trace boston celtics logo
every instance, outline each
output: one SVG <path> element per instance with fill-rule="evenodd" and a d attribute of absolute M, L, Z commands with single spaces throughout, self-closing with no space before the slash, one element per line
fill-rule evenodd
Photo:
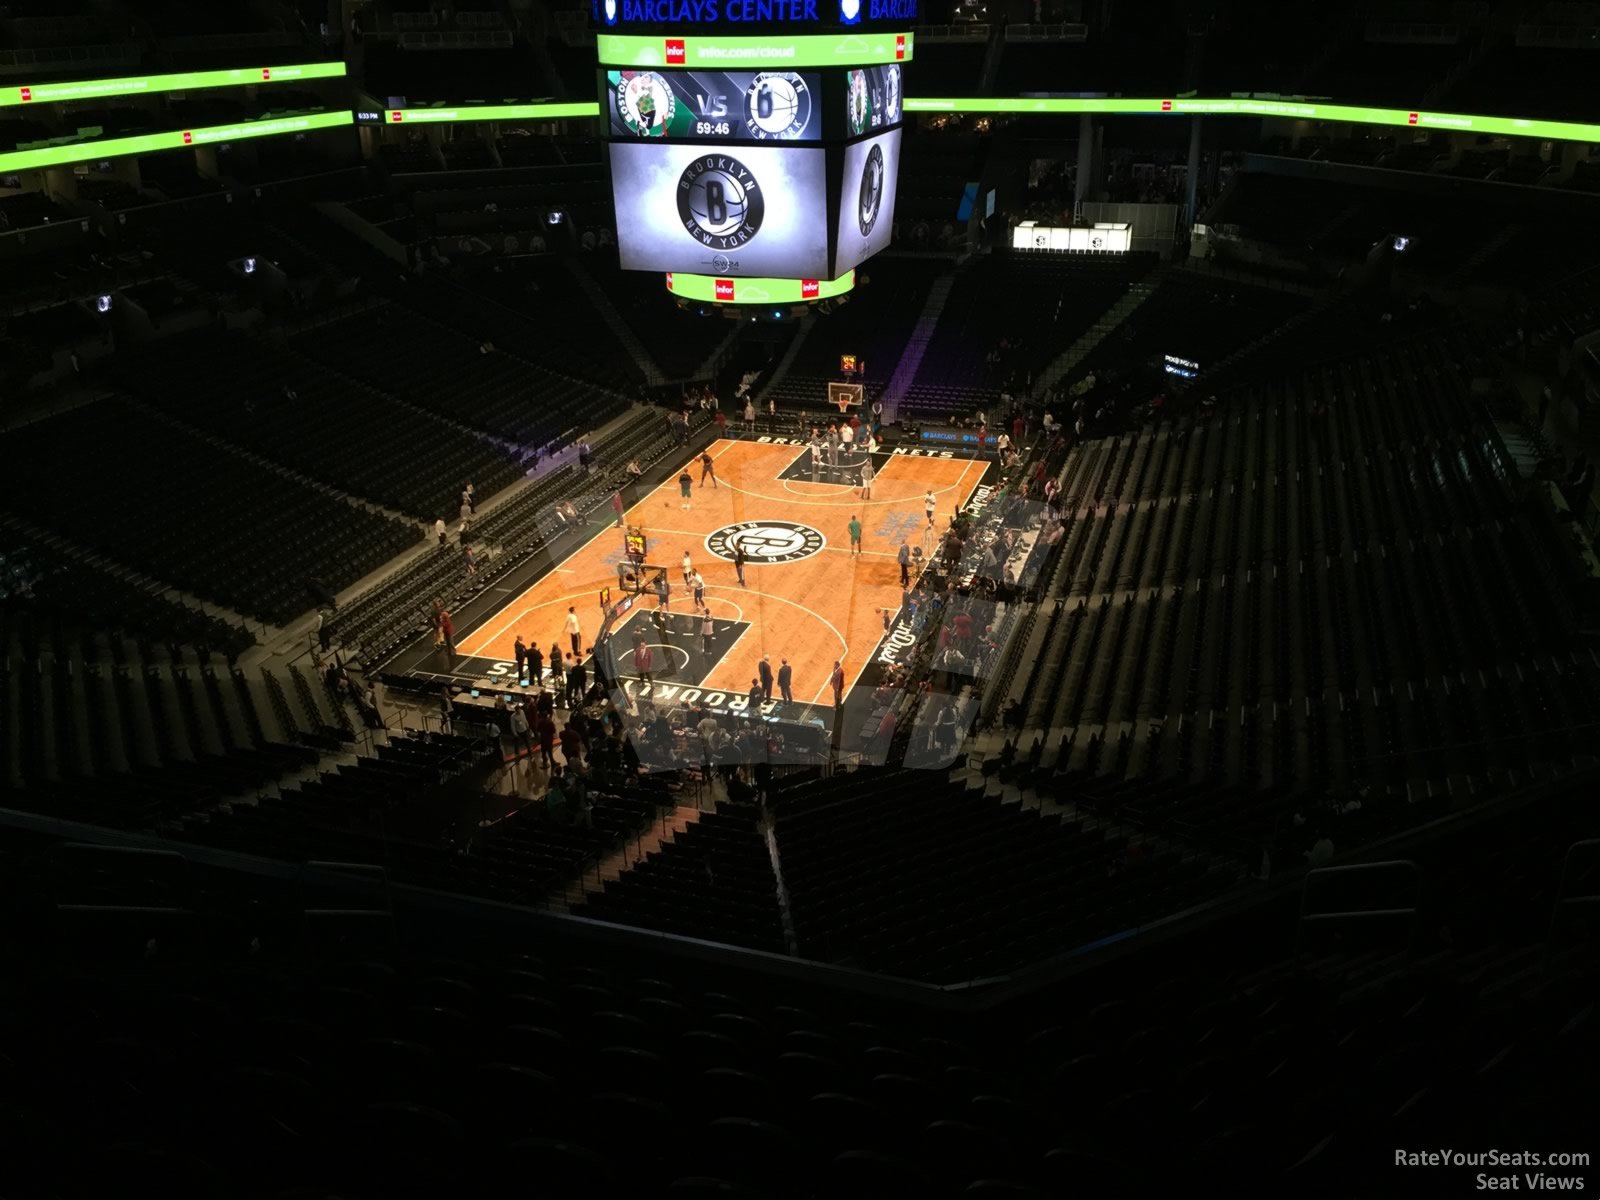
<path fill-rule="evenodd" d="M 615 102 L 617 114 L 624 126 L 637 137 L 665 137 L 675 112 L 675 98 L 668 83 L 659 75 L 652 72 L 623 72 L 616 89 Z"/>
<path fill-rule="evenodd" d="M 755 565 L 796 562 L 815 555 L 826 545 L 824 535 L 813 527 L 788 521 L 775 520 L 745 522 L 720 528 L 706 538 L 705 545 L 712 554 L 729 561 L 734 559 L 736 550 L 742 550 L 749 564 Z"/>
<path fill-rule="evenodd" d="M 706 154 L 692 160 L 680 176 L 677 195 L 678 210 L 686 232 L 706 247 L 722 251 L 738 249 L 757 235 L 764 216 L 764 196 L 754 175 L 741 161 L 727 154 Z"/>

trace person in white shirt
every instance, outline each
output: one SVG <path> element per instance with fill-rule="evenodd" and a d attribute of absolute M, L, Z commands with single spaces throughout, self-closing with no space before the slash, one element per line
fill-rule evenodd
<path fill-rule="evenodd" d="M 744 420 L 747 431 L 754 433 L 755 428 L 756 410 L 752 399 L 746 401 L 744 412 Z"/>
<path fill-rule="evenodd" d="M 437 537 L 439 545 L 441 548 L 446 546 L 447 538 L 447 527 L 445 521 L 441 518 L 437 518 L 434 524 L 434 532 Z"/>
<path fill-rule="evenodd" d="M 682 557 L 681 564 L 681 569 L 683 576 L 685 585 L 689 587 L 692 583 L 691 577 L 693 572 L 692 561 L 689 551 L 685 550 Z"/>
<path fill-rule="evenodd" d="M 854 442 L 854 428 L 847 422 L 842 422 L 840 426 L 839 433 L 841 445 L 848 447 Z"/>
<path fill-rule="evenodd" d="M 932 527 L 934 523 L 936 508 L 936 498 L 933 491 L 929 490 L 925 495 L 924 500 L 924 505 L 928 527 Z"/>
<path fill-rule="evenodd" d="M 569 608 L 565 623 L 565 630 L 569 637 L 573 655 L 581 657 L 581 624 L 573 606 Z"/>
<path fill-rule="evenodd" d="M 869 458 L 862 466 L 860 475 L 861 483 L 861 493 L 862 499 L 870 499 L 872 486 L 875 475 L 873 464 Z"/>

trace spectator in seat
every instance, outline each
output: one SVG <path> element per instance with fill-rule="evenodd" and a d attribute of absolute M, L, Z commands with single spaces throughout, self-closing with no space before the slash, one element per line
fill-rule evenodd
<path fill-rule="evenodd" d="M 434 533 L 438 540 L 438 544 L 442 548 L 446 547 L 447 543 L 447 527 L 445 521 L 441 518 L 437 518 L 434 524 Z"/>

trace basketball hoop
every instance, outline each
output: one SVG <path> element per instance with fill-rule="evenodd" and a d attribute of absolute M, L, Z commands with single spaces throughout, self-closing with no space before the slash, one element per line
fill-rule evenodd
<path fill-rule="evenodd" d="M 849 394 L 845 392 L 841 392 L 835 397 L 841 418 L 847 413 L 851 403 L 851 398 Z"/>

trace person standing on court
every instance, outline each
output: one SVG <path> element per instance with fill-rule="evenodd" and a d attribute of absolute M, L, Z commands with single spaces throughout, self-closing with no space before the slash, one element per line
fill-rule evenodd
<path fill-rule="evenodd" d="M 571 644 L 573 656 L 581 655 L 581 625 L 574 607 L 569 606 L 568 614 L 565 620 L 565 631 L 568 635 Z"/>
<path fill-rule="evenodd" d="M 714 490 L 718 489 L 714 461 L 708 451 L 703 451 L 700 457 L 701 471 L 700 486 L 703 486 L 709 476 Z M 722 414 L 718 413 L 719 419 Z"/>
<path fill-rule="evenodd" d="M 690 552 L 686 549 L 683 554 L 681 561 L 681 569 L 685 586 L 687 587 L 692 585 L 693 567 Z"/>
<path fill-rule="evenodd" d="M 559 645 L 553 641 L 549 649 L 547 661 L 552 685 L 559 690 L 563 685 L 563 657 Z"/>
<path fill-rule="evenodd" d="M 777 682 L 780 694 L 785 703 L 793 703 L 792 686 L 792 668 L 787 658 L 781 658 L 777 677 Z"/>
<path fill-rule="evenodd" d="M 751 434 L 755 432 L 756 411 L 752 397 L 747 400 L 744 410 L 744 423 L 747 432 Z"/>
<path fill-rule="evenodd" d="M 694 484 L 692 476 L 686 466 L 678 478 L 681 500 L 679 509 L 687 511 L 692 509 L 692 491 Z"/>
<path fill-rule="evenodd" d="M 537 687 L 542 685 L 543 663 L 543 657 L 539 647 L 536 643 L 528 648 L 526 657 L 527 665 L 527 675 L 530 685 Z"/>
<path fill-rule="evenodd" d="M 860 474 L 861 496 L 862 500 L 870 500 L 872 487 L 875 476 L 875 471 L 869 456 L 864 462 Z"/>
<path fill-rule="evenodd" d="M 853 514 L 848 524 L 851 553 L 855 555 L 861 555 L 862 527 L 857 515 Z"/>
<path fill-rule="evenodd" d="M 925 493 L 924 500 L 925 513 L 928 526 L 932 527 L 934 524 L 937 500 L 934 493 L 931 489 Z"/>
<path fill-rule="evenodd" d="M 647 643 L 641 641 L 635 644 L 633 651 L 633 662 L 635 674 L 646 687 L 650 686 L 652 682 L 651 673 L 653 662 L 653 652 Z"/>
<path fill-rule="evenodd" d="M 697 607 L 704 606 L 704 595 L 705 583 L 702 575 L 697 571 L 692 571 L 689 580 L 689 585 L 692 589 L 694 602 Z"/>
<path fill-rule="evenodd" d="M 516 636 L 514 644 L 514 652 L 516 664 L 517 678 L 519 682 L 524 678 L 524 666 L 527 654 L 527 647 L 523 635 L 519 633 Z"/>
<path fill-rule="evenodd" d="M 656 590 L 659 610 L 670 610 L 670 584 L 664 571 L 657 577 Z"/>
<path fill-rule="evenodd" d="M 714 634 L 714 622 L 708 606 L 701 609 L 702 615 L 701 629 L 703 652 L 708 658 L 712 653 Z"/>
<path fill-rule="evenodd" d="M 900 570 L 900 580 L 902 588 L 909 586 L 910 574 L 909 570 L 910 558 L 910 550 L 907 540 L 903 537 L 897 552 L 897 560 Z"/>
<path fill-rule="evenodd" d="M 753 678 L 747 697 L 749 710 L 753 712 L 758 711 L 763 701 L 763 691 L 762 684 L 759 679 Z"/>
<path fill-rule="evenodd" d="M 616 518 L 616 527 L 619 528 L 623 527 L 624 521 L 623 519 L 625 506 L 621 491 L 617 490 L 613 494 L 611 502 Z"/>
<path fill-rule="evenodd" d="M 832 673 L 830 681 L 834 692 L 836 709 L 842 706 L 842 696 L 845 684 L 845 676 L 842 666 L 842 661 L 836 660 Z"/>
<path fill-rule="evenodd" d="M 746 586 L 744 571 L 748 558 L 741 544 L 736 541 L 733 550 L 733 560 L 739 585 L 742 587 Z"/>
<path fill-rule="evenodd" d="M 763 699 L 768 701 L 772 699 L 774 684 L 774 674 L 768 656 L 763 653 L 758 666 L 758 672 L 762 690 Z"/>

